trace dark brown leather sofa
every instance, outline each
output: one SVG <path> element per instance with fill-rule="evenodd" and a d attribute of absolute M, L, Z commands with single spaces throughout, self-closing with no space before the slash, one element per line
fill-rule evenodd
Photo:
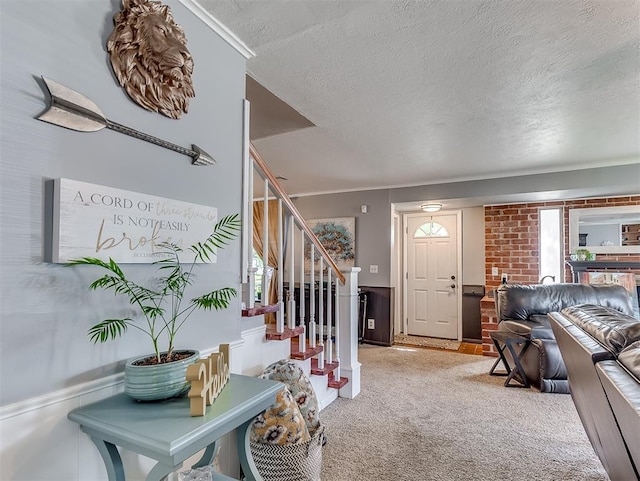
<path fill-rule="evenodd" d="M 640 480 L 640 320 L 606 307 L 589 305 L 579 305 L 549 314 L 550 323 L 568 372 L 568 381 L 574 403 L 589 439 L 612 481 L 625 481 Z"/>
<path fill-rule="evenodd" d="M 599 305 L 613 308 L 625 314 L 632 315 L 631 299 L 624 287 L 617 285 L 591 285 L 568 283 L 559 284 L 535 284 L 531 285 L 511 284 L 503 284 L 496 289 L 495 298 L 496 313 L 499 322 L 498 331 L 506 331 L 529 338 L 531 342 L 521 361 L 526 377 L 530 384 L 543 392 L 568 393 L 567 371 L 547 317 L 548 312 L 556 312 L 573 305 L 588 304 Z"/>

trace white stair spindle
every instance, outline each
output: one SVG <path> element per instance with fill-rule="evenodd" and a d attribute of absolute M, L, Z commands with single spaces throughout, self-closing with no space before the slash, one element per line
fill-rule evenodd
<path fill-rule="evenodd" d="M 283 218 L 283 211 L 282 200 L 278 198 L 277 241 L 278 260 L 277 273 L 277 300 L 279 308 L 276 314 L 277 332 L 284 332 L 284 312 L 283 293 L 284 287 L 283 280 L 284 263 L 283 240 L 284 234 L 283 227 L 284 223 Z"/>
<path fill-rule="evenodd" d="M 326 360 L 330 365 L 333 361 L 333 356 L 332 347 L 333 343 L 332 338 L 332 271 L 329 265 L 327 272 L 327 315 L 326 313 L 327 321 L 327 326 L 326 330 L 327 334 L 327 341 L 325 344 Z"/>
<path fill-rule="evenodd" d="M 246 98 L 243 102 L 243 141 L 242 164 L 242 191 L 241 214 L 242 223 L 241 232 L 241 267 L 242 283 L 248 283 L 251 275 L 252 259 L 252 240 L 253 234 L 251 228 L 252 211 L 253 201 L 253 193 L 250 189 L 250 178 L 253 171 L 253 165 L 250 153 L 250 138 L 249 131 L 250 105 Z M 250 296 L 245 300 L 248 305 L 250 302 Z"/>
<path fill-rule="evenodd" d="M 251 197 L 250 207 L 248 211 L 248 216 L 246 221 L 248 236 L 248 249 L 249 280 L 250 286 L 249 288 L 247 308 L 251 308 L 255 307 L 255 277 L 258 269 L 254 265 L 253 252 L 253 212 L 254 200 L 253 196 L 254 174 L 254 169 L 251 167 L 249 171 L 248 192 Z"/>
<path fill-rule="evenodd" d="M 339 334 L 340 330 L 339 328 L 340 324 L 339 307 L 339 282 L 337 279 L 335 287 L 335 305 L 336 305 L 334 322 L 335 326 L 335 344 L 336 360 L 338 363 L 338 367 L 334 371 L 334 377 L 336 380 L 340 380 L 340 368 L 339 361 L 340 363 L 339 350 L 339 343 L 340 339 Z"/>
<path fill-rule="evenodd" d="M 309 318 L 309 341 L 311 349 L 316 347 L 316 336 L 315 313 L 315 259 L 314 261 L 315 253 L 315 247 L 313 242 L 310 247 L 310 295 Z"/>
<path fill-rule="evenodd" d="M 264 183 L 263 217 L 263 250 L 262 254 L 263 258 L 263 270 L 262 283 L 261 304 L 264 306 L 268 305 L 268 292 L 269 280 L 267 272 L 268 272 L 268 257 L 269 235 L 268 223 L 269 217 L 268 209 L 269 205 L 269 181 L 265 178 Z"/>
<path fill-rule="evenodd" d="M 296 306 L 295 299 L 295 274 L 294 270 L 295 266 L 295 253 L 294 242 L 295 238 L 294 223 L 295 225 L 293 216 L 290 216 L 289 227 L 289 240 L 288 244 L 289 258 L 289 282 L 288 315 L 288 328 L 292 330 L 295 326 L 295 310 Z"/>
<path fill-rule="evenodd" d="M 304 233 L 301 229 L 300 264 L 299 294 L 299 324 L 305 328 L 300 338 L 300 346 L 301 344 L 300 352 L 305 352 L 306 348 L 306 332 L 307 334 L 305 319 L 305 280 L 304 269 L 305 261 L 304 257 L 305 247 L 305 238 Z"/>
<path fill-rule="evenodd" d="M 247 293 L 248 301 L 246 307 L 250 309 L 255 307 L 255 289 L 256 285 L 255 281 L 256 275 L 258 268 L 253 266 L 249 268 L 249 276 L 248 280 Z"/>
<path fill-rule="evenodd" d="M 306 350 L 306 326 L 302 325 L 303 332 L 300 334 L 298 338 L 299 348 L 299 352 L 304 353 Z"/>
<path fill-rule="evenodd" d="M 318 329 L 319 341 L 320 346 L 323 348 L 323 351 L 318 354 L 318 368 L 324 369 L 324 361 L 325 357 L 324 350 L 324 290 L 323 279 L 324 261 L 323 257 L 320 257 L 319 261 L 319 305 L 318 309 L 319 315 Z"/>

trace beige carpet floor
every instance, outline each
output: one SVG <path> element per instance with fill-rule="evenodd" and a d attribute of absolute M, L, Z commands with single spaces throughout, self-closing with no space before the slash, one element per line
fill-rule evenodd
<path fill-rule="evenodd" d="M 388 347 L 362 345 L 359 350 L 362 392 L 353 400 L 338 399 L 321 412 L 321 421 L 325 424 L 328 442 L 323 451 L 322 481 L 402 481 L 407 480 L 476 481 L 603 481 L 608 479 L 584 432 L 570 395 L 541 393 L 534 389 L 504 388 L 502 378 L 487 375 L 494 359 L 480 356 L 400 346 Z"/>

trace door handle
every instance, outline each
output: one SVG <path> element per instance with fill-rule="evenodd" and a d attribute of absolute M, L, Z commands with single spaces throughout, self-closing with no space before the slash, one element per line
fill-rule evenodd
<path fill-rule="evenodd" d="M 451 284 L 450 286 L 453 290 L 454 288 L 455 290 L 456 286 L 455 284 Z"/>
<path fill-rule="evenodd" d="M 453 275 L 449 278 L 452 280 L 455 280 L 456 276 L 455 278 L 455 275 Z"/>

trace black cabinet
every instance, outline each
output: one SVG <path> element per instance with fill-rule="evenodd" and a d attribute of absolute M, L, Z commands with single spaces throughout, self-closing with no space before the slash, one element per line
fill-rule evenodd
<path fill-rule="evenodd" d="M 375 287 L 361 286 L 359 296 L 359 341 L 367 343 L 388 346 L 392 346 L 394 333 L 393 327 L 394 299 L 394 288 L 386 287 Z M 373 328 L 369 328 L 369 320 L 373 319 Z"/>
<path fill-rule="evenodd" d="M 463 340 L 476 343 L 481 342 L 482 337 L 480 302 L 485 293 L 484 285 L 462 285 L 462 334 Z"/>

